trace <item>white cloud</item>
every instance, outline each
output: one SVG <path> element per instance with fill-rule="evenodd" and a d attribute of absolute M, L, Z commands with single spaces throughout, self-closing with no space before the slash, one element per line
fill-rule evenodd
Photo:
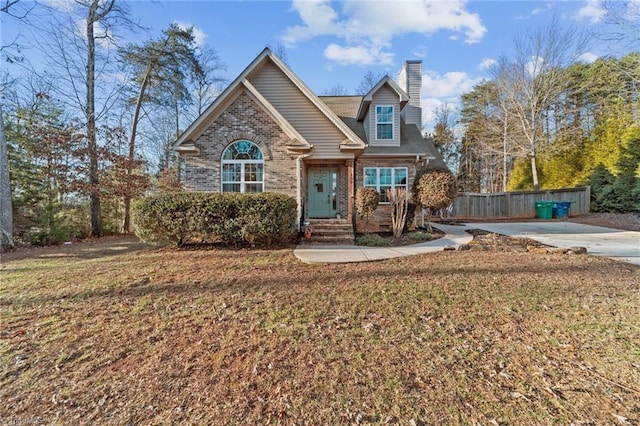
<path fill-rule="evenodd" d="M 480 41 L 485 33 L 486 29 L 477 14 L 470 13 L 465 8 L 465 2 L 459 0 L 430 2 L 418 2 L 414 0 L 406 0 L 393 3 L 376 1 L 368 2 L 357 0 L 350 0 L 345 3 L 344 12 L 350 15 L 346 27 L 350 35 L 362 35 L 374 38 L 389 39 L 394 36 L 414 32 L 429 35 L 441 30 L 447 30 L 464 33 L 466 42 L 473 43 Z"/>
<path fill-rule="evenodd" d="M 470 91 L 477 84 L 483 79 L 470 76 L 464 72 L 449 72 L 441 75 L 434 71 L 426 70 L 423 74 L 422 88 L 423 98 L 421 99 L 423 123 L 427 131 L 431 131 L 435 123 L 437 109 L 446 105 L 456 109 L 460 109 L 460 99 L 461 95 Z"/>
<path fill-rule="evenodd" d="M 70 13 L 74 11 L 76 4 L 75 2 L 68 0 L 41 0 L 41 3 L 44 5 L 65 13 Z"/>
<path fill-rule="evenodd" d="M 445 101 L 435 98 L 424 98 L 421 100 L 422 112 L 422 119 L 423 125 L 427 131 L 427 132 L 431 132 L 435 124 L 437 118 L 436 114 L 437 110 L 444 106 L 446 103 Z"/>
<path fill-rule="evenodd" d="M 428 55 L 428 50 L 426 46 L 419 46 L 411 53 L 416 57 L 422 59 L 426 58 Z"/>
<path fill-rule="evenodd" d="M 174 21 L 174 24 L 178 26 L 180 29 L 185 30 L 192 28 L 192 33 L 194 38 L 194 42 L 196 47 L 200 47 L 204 45 L 204 41 L 207 36 L 205 32 L 201 29 L 195 26 L 190 23 L 179 21 Z"/>
<path fill-rule="evenodd" d="M 340 13 L 332 7 L 329 0 L 293 0 L 292 7 L 300 16 L 302 24 L 287 28 L 282 37 L 283 44 L 290 46 L 316 36 L 333 36 L 344 40 L 344 45 L 338 50 L 335 43 L 326 49 L 343 59 L 345 52 L 362 54 L 366 51 L 380 56 L 367 59 L 373 63 L 388 64 L 389 54 L 386 50 L 394 37 L 412 33 L 422 34 L 426 36 L 445 30 L 462 35 L 466 43 L 478 43 L 487 31 L 479 16 L 466 10 L 466 0 L 434 1 L 398 0 L 394 3 L 379 1 L 345 0 Z"/>
<path fill-rule="evenodd" d="M 96 43 L 104 48 L 113 48 L 116 46 L 116 42 L 113 33 L 104 28 L 100 22 L 96 22 L 94 25 L 94 35 Z M 76 29 L 77 34 L 84 40 L 87 41 L 87 36 L 86 32 L 87 22 L 86 18 L 82 18 L 75 21 Z"/>
<path fill-rule="evenodd" d="M 328 59 L 341 65 L 355 65 L 362 66 L 385 65 L 389 65 L 393 62 L 394 54 L 389 52 L 384 52 L 377 48 L 368 48 L 363 46 L 343 47 L 336 44 L 331 44 L 324 50 L 324 56 Z"/>
<path fill-rule="evenodd" d="M 543 13 L 551 10 L 553 7 L 552 3 L 548 2 L 547 2 L 544 7 L 539 7 L 532 10 L 531 14 L 534 15 L 542 14 Z"/>
<path fill-rule="evenodd" d="M 292 7 L 300 16 L 305 25 L 298 25 L 288 28 L 282 37 L 282 41 L 288 46 L 294 45 L 298 42 L 317 36 L 331 34 L 342 35 L 342 26 L 335 22 L 338 16 L 336 12 L 331 8 L 329 0 L 293 0 Z"/>
<path fill-rule="evenodd" d="M 526 72 L 532 77 L 535 77 L 539 75 L 546 65 L 544 58 L 539 56 L 532 56 L 530 61 L 525 65 Z"/>
<path fill-rule="evenodd" d="M 640 0 L 630 0 L 627 4 L 627 9 L 625 15 L 626 19 L 631 20 L 640 20 Z"/>
<path fill-rule="evenodd" d="M 599 57 L 599 56 L 593 53 L 589 52 L 586 52 L 579 56 L 578 60 L 582 62 L 589 63 L 595 62 Z"/>
<path fill-rule="evenodd" d="M 456 99 L 462 94 L 470 91 L 481 79 L 471 77 L 464 72 L 448 72 L 442 75 L 439 74 L 434 71 L 427 71 L 423 73 L 422 88 L 423 94 L 434 98 L 438 98 L 446 100 Z"/>
<path fill-rule="evenodd" d="M 598 23 L 603 19 L 606 14 L 606 10 L 601 3 L 601 0 L 587 0 L 585 5 L 579 9 L 575 17 L 577 19 L 589 19 L 592 24 Z"/>
<path fill-rule="evenodd" d="M 478 67 L 481 70 L 487 70 L 497 64 L 496 60 L 492 58 L 483 58 L 481 62 Z"/>

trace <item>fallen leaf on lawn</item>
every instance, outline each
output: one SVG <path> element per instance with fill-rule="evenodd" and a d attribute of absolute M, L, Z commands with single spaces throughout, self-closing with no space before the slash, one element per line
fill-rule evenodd
<path fill-rule="evenodd" d="M 626 417 L 613 413 L 611 413 L 616 419 L 620 424 L 625 425 L 629 425 L 630 423 Z"/>

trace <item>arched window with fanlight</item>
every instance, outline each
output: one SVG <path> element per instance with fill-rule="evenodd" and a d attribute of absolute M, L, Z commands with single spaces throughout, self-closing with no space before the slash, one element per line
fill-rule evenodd
<path fill-rule="evenodd" d="M 259 147 L 253 142 L 246 140 L 238 140 L 226 148 L 222 156 L 222 192 L 256 193 L 263 192 L 264 178 L 264 164 L 263 155 Z"/>

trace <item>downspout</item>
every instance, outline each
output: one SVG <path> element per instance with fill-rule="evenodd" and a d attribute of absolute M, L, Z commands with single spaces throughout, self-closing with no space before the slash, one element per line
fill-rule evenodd
<path fill-rule="evenodd" d="M 297 155 L 296 162 L 297 186 L 296 202 L 297 200 L 297 231 L 301 233 L 301 225 L 304 218 L 303 216 L 304 214 L 302 202 L 302 186 L 301 188 L 302 180 L 302 169 L 301 165 L 303 159 L 308 157 L 312 154 L 310 153 L 306 154 Z"/>

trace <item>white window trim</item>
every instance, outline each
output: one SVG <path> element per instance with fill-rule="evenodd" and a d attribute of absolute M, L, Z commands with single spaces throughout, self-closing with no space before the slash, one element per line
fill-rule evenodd
<path fill-rule="evenodd" d="M 262 188 L 261 192 L 265 192 L 264 174 L 265 170 L 264 154 L 258 145 L 251 141 L 248 141 L 255 145 L 260 151 L 262 155 L 262 160 L 249 159 L 235 160 L 221 159 L 220 172 L 220 192 L 224 192 L 224 184 L 240 184 L 240 189 L 239 193 L 246 193 L 246 184 L 261 184 Z M 247 164 L 262 165 L 262 181 L 245 181 L 245 167 Z M 224 181 L 224 165 L 229 165 L 227 164 L 241 165 L 240 181 Z M 231 148 L 232 145 L 239 141 L 235 141 L 224 149 L 221 157 L 223 157 L 227 150 Z M 236 192 L 234 191 L 226 191 L 229 192 Z"/>
<path fill-rule="evenodd" d="M 408 181 L 409 177 L 408 172 L 408 167 L 363 167 L 363 187 L 370 187 L 375 189 L 381 195 L 380 184 L 380 169 L 391 169 L 391 181 L 390 185 L 383 185 L 386 187 L 390 187 L 391 189 L 398 188 L 403 188 L 408 190 Z M 404 184 L 395 184 L 395 173 L 396 169 L 402 169 L 405 171 L 406 181 Z M 367 170 L 376 170 L 376 185 L 367 184 L 365 183 L 366 175 Z M 379 205 L 380 204 L 389 204 L 389 202 L 380 201 Z"/>
<path fill-rule="evenodd" d="M 375 139 L 383 141 L 391 141 L 395 140 L 395 122 L 394 124 L 395 116 L 395 105 L 375 105 L 374 109 L 375 111 Z M 389 139 L 380 139 L 378 136 L 378 124 L 391 124 L 392 132 L 392 137 Z M 391 108 L 391 121 L 379 122 L 378 119 L 378 108 L 387 108 Z"/>

